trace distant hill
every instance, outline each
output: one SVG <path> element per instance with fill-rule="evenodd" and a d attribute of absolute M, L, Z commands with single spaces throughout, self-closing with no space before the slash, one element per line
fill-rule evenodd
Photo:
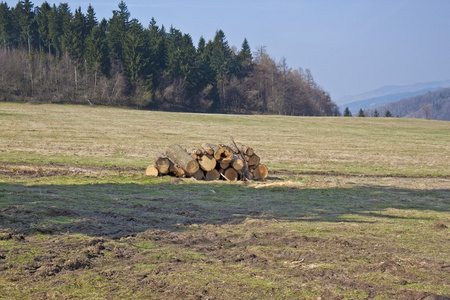
<path fill-rule="evenodd" d="M 426 118 L 438 120 L 445 120 L 450 121 L 450 88 L 445 88 L 432 92 L 428 92 L 424 94 L 394 102 L 372 109 L 365 110 L 366 116 L 372 116 L 375 109 L 378 111 L 380 116 L 383 116 L 388 109 L 393 116 L 412 118 Z"/>
<path fill-rule="evenodd" d="M 392 102 L 418 95 L 424 94 L 428 92 L 432 92 L 443 88 L 450 87 L 450 80 L 445 81 L 438 81 L 399 86 L 394 86 L 392 85 L 383 87 L 363 94 L 343 97 L 336 101 L 340 107 L 341 111 L 347 106 L 354 115 L 361 109 L 372 109 L 386 104 Z"/>

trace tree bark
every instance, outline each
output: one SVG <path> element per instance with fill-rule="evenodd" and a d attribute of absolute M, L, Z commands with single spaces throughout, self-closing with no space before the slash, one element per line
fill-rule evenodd
<path fill-rule="evenodd" d="M 199 166 L 198 162 L 189 155 L 182 147 L 177 144 L 172 144 L 166 151 L 166 156 L 175 164 L 179 165 L 186 173 L 191 175 L 198 171 L 199 167 Z"/>
<path fill-rule="evenodd" d="M 237 149 L 245 155 L 250 156 L 254 154 L 253 148 L 251 148 L 242 144 L 242 143 L 237 142 L 235 143 L 237 148 Z"/>

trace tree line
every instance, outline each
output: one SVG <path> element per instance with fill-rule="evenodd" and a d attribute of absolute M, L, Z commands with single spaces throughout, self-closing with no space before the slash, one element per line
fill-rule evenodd
<path fill-rule="evenodd" d="M 226 113 L 260 113 L 265 114 L 333 116 L 340 115 L 338 107 L 331 99 L 330 95 L 316 83 L 309 69 L 291 69 L 284 59 L 277 62 L 267 54 L 264 46 L 252 53 L 248 42 L 245 38 L 240 49 L 230 47 L 222 30 L 217 30 L 213 40 L 206 41 L 202 36 L 195 47 L 190 35 L 172 27 L 167 30 L 163 25 L 159 26 L 154 19 L 145 27 L 136 19 L 131 18 L 126 4 L 122 0 L 109 19 L 98 20 L 93 7 L 89 5 L 85 14 L 78 7 L 73 13 L 67 3 L 53 4 L 46 2 L 36 8 L 30 0 L 18 1 L 16 7 L 10 7 L 4 2 L 0 2 L 0 94 L 0 100 L 63 103 L 85 103 L 101 105 L 122 106 L 159 110 Z"/>

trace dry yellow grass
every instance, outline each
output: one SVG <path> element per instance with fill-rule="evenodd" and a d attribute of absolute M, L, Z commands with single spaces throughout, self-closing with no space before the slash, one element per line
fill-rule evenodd
<path fill-rule="evenodd" d="M 203 142 L 226 143 L 232 138 L 254 148 L 271 170 L 287 170 L 295 172 L 334 172 L 346 174 L 426 176 L 450 176 L 450 122 L 412 119 L 384 118 L 354 118 L 216 115 L 158 112 L 99 107 L 59 105 L 40 105 L 0 103 L 0 123 L 1 151 L 0 156 L 3 161 L 31 163 L 60 163 L 84 165 L 112 165 L 138 167 L 144 168 L 151 163 L 156 152 L 162 151 L 173 142 L 186 147 L 199 147 Z"/>

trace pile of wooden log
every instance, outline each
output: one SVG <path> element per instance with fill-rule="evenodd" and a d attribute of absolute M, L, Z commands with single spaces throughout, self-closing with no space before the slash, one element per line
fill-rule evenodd
<path fill-rule="evenodd" d="M 221 144 L 218 145 L 207 143 L 202 144 L 200 148 L 184 150 L 180 145 L 176 144 L 171 145 L 164 153 L 160 153 L 156 156 L 154 164 L 146 168 L 146 175 L 150 176 L 169 175 L 177 177 L 192 177 L 198 180 L 217 180 L 222 179 L 230 181 L 245 180 L 253 180 L 264 179 L 268 177 L 268 170 L 265 164 L 260 163 L 260 157 L 255 153 L 253 149 L 242 144 L 233 142 L 227 145 Z"/>

